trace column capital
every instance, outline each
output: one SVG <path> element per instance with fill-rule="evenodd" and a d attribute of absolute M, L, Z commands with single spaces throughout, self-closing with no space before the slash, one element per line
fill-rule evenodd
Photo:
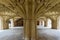
<path fill-rule="evenodd" d="M 3 20 L 7 21 L 10 17 L 8 16 L 2 16 Z"/>

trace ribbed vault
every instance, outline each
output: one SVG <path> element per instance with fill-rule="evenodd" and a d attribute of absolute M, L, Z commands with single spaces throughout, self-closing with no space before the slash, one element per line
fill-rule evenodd
<path fill-rule="evenodd" d="M 9 12 L 9 11 L 12 11 L 9 13 L 9 15 L 6 13 L 8 16 L 12 14 L 12 15 L 21 15 L 21 16 L 24 16 L 28 14 L 31 14 L 32 13 L 33 14 L 35 15 L 35 17 L 38 17 L 40 16 L 43 15 L 43 14 L 47 16 L 47 14 L 50 15 L 51 15 L 45 12 L 51 11 L 51 9 L 55 11 L 57 11 L 53 9 L 57 9 L 59 11 L 58 9 L 59 9 L 60 6 L 58 6 L 60 4 L 60 0 L 0 0 L 0 11 L 4 11 L 5 12 L 5 11 L 8 11 Z M 28 12 L 31 11 L 31 13 Z M 2 6 L 4 6 L 2 7 Z M 57 8 L 58 8 L 58 9 Z M 46 13 L 46 14 L 45 13 Z"/>
<path fill-rule="evenodd" d="M 12 12 L 12 15 L 14 12 L 14 15 L 19 15 L 23 16 L 25 12 L 22 4 L 23 2 L 23 0 L 21 4 L 18 0 L 17 0 L 0 0 L 0 3 L 3 7 L 0 8 L 4 10 L 5 8 L 5 11 L 11 11 L 11 13 L 9 13 L 10 16 Z M 6 10 L 6 8 L 7 8 L 7 9 Z M 7 15 L 8 15 L 9 14 L 7 14 Z"/>

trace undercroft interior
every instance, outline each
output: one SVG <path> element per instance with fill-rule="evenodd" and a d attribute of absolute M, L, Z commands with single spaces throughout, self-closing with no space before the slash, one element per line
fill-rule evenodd
<path fill-rule="evenodd" d="M 60 40 L 60 0 L 0 0 L 0 40 Z"/>

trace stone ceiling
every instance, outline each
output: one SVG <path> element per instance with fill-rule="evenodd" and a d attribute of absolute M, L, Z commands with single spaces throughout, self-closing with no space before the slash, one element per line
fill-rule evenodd
<path fill-rule="evenodd" d="M 46 15 L 44 16 L 50 15 L 48 16 L 55 15 L 60 15 L 60 0 L 0 0 L 0 15 L 6 16 L 10 16 L 8 15 L 13 16 L 18 16 L 18 15 L 23 17 L 28 14 L 32 13 L 33 14 L 38 18 L 38 17 L 42 16 Z M 31 13 L 26 13 L 29 12 Z"/>

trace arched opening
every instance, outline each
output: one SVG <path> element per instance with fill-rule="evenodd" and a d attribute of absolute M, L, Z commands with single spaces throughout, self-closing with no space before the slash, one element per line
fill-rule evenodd
<path fill-rule="evenodd" d="M 45 20 L 41 19 L 39 21 L 39 27 L 37 28 L 41 28 L 42 27 L 43 29 L 44 25 L 44 21 Z"/>
<path fill-rule="evenodd" d="M 23 22 L 22 21 L 23 21 L 23 18 L 22 17 L 14 17 L 14 18 L 11 18 L 9 19 L 8 24 L 9 24 L 9 28 L 11 30 L 14 31 L 13 33 L 14 33 L 14 35 L 17 35 L 17 38 L 19 34 L 19 37 L 21 37 L 19 39 L 24 39 L 24 27 L 23 27 Z M 13 30 L 12 30 L 13 29 Z M 14 32 L 15 32 L 15 33 Z M 17 34 L 16 34 L 17 33 Z"/>
<path fill-rule="evenodd" d="M 16 17 L 9 19 L 9 28 L 20 27 L 24 28 L 23 27 L 23 18 L 21 17 Z"/>
<path fill-rule="evenodd" d="M 9 28 L 15 27 L 14 26 L 14 20 L 13 19 L 9 19 Z"/>
<path fill-rule="evenodd" d="M 52 20 L 48 18 L 47 19 L 47 28 L 52 28 Z"/>
<path fill-rule="evenodd" d="M 46 18 L 44 17 L 45 18 L 40 18 L 38 21 L 39 25 L 37 25 L 39 29 L 40 28 L 52 28 L 52 20 L 50 18 Z"/>
<path fill-rule="evenodd" d="M 14 20 L 15 26 L 17 26 L 20 27 L 18 26 L 22 27 L 23 25 L 23 18 L 18 18 L 15 22 Z"/>

